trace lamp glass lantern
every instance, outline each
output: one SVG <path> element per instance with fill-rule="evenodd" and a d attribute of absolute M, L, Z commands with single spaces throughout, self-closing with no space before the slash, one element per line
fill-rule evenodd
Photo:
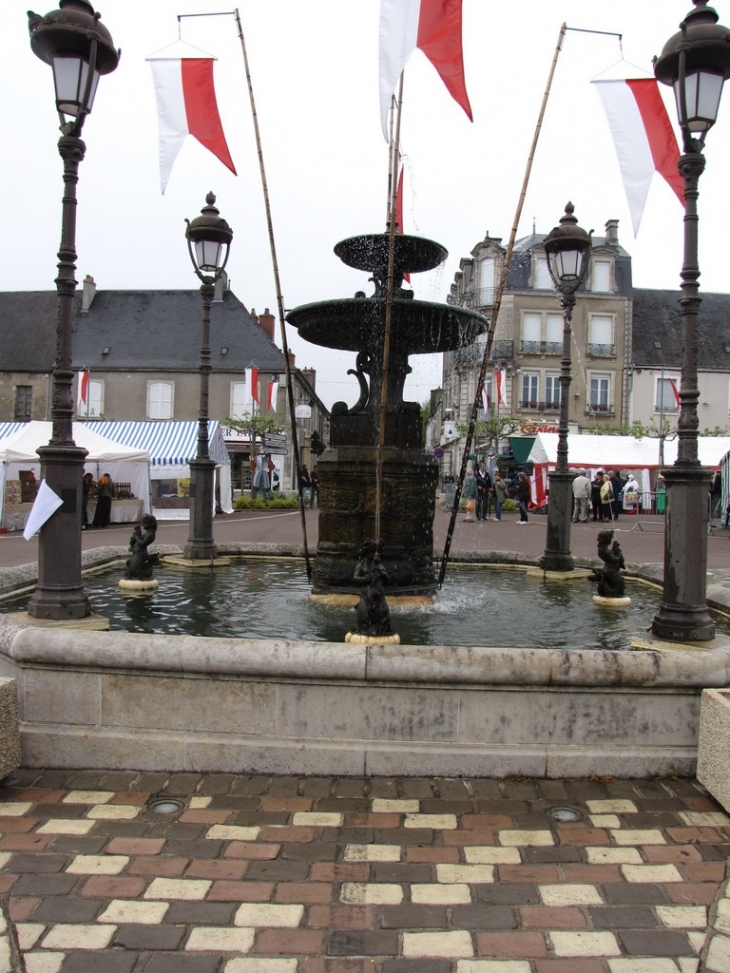
<path fill-rule="evenodd" d="M 186 234 L 191 259 L 197 275 L 202 280 L 211 275 L 215 281 L 220 277 L 227 263 L 233 232 L 225 220 L 220 217 L 219 211 L 215 206 L 216 196 L 211 192 L 206 197 L 206 205 L 201 211 L 201 215 L 188 223 Z"/>
<path fill-rule="evenodd" d="M 548 261 L 549 271 L 558 290 L 565 294 L 571 294 L 576 291 L 586 276 L 591 248 L 591 236 L 579 226 L 575 217 L 573 203 L 566 204 L 565 214 L 560 220 L 560 225 L 552 230 L 544 240 L 544 246 Z"/>

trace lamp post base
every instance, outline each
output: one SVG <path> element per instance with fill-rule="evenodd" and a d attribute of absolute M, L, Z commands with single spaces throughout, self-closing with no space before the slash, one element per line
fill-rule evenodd
<path fill-rule="evenodd" d="M 548 474 L 549 490 L 546 548 L 539 562 L 539 566 L 542 571 L 561 572 L 570 572 L 574 570 L 574 563 L 570 550 L 570 535 L 572 500 L 572 483 L 575 477 L 574 472 L 554 470 Z"/>
<path fill-rule="evenodd" d="M 209 562 L 216 557 L 217 548 L 213 538 L 213 512 L 215 461 L 203 458 L 196 458 L 190 462 L 191 477 L 190 484 L 190 528 L 188 541 L 183 551 L 183 557 L 188 561 L 203 560 Z"/>
<path fill-rule="evenodd" d="M 663 639 L 684 642 L 708 641 L 715 636 L 715 626 L 706 603 L 707 549 L 707 534 L 709 491 L 712 471 L 695 466 L 676 466 L 662 471 L 666 487 L 666 524 L 663 595 L 659 610 L 652 623 L 652 634 Z"/>

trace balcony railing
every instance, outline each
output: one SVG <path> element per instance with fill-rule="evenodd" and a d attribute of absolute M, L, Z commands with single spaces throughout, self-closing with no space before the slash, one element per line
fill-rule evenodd
<path fill-rule="evenodd" d="M 588 354 L 593 357 L 613 358 L 616 354 L 615 345 L 611 344 L 599 344 L 589 343 L 588 348 Z"/>
<path fill-rule="evenodd" d="M 528 400 L 520 399 L 519 408 L 524 411 L 534 411 L 544 413 L 555 413 L 559 411 L 560 407 L 559 401 L 544 401 Z"/>
<path fill-rule="evenodd" d="M 479 365 L 483 359 L 485 345 L 483 341 L 478 341 L 473 344 L 456 349 L 454 353 L 454 366 L 459 367 Z M 512 360 L 514 356 L 514 342 L 503 340 L 493 342 L 489 361 L 495 362 Z"/>
<path fill-rule="evenodd" d="M 586 407 L 586 413 L 591 415 L 600 416 L 611 416 L 615 414 L 615 408 L 613 404 L 600 404 L 588 403 Z"/>
<path fill-rule="evenodd" d="M 536 355 L 562 355 L 562 342 L 532 341 L 522 341 L 520 344 L 520 351 L 523 354 Z"/>
<path fill-rule="evenodd" d="M 479 288 L 469 291 L 462 296 L 461 301 L 462 306 L 473 309 L 480 308 L 493 307 L 496 288 L 492 286 Z"/>
<path fill-rule="evenodd" d="M 503 360 L 514 360 L 514 342 L 510 340 L 495 340 L 492 345 L 491 354 L 491 360 L 497 362 Z"/>

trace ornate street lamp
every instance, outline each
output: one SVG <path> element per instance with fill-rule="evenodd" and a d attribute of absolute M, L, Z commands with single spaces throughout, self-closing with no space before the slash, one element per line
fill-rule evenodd
<path fill-rule="evenodd" d="M 706 603 L 708 496 L 712 471 L 701 468 L 698 456 L 697 320 L 701 299 L 698 294 L 698 182 L 706 164 L 702 151 L 707 132 L 716 121 L 723 84 L 730 75 L 730 31 L 717 23 L 719 15 L 702 0 L 694 0 L 695 5 L 680 25 L 680 31 L 667 42 L 660 57 L 655 59 L 654 70 L 657 80 L 674 88 L 683 145 L 678 167 L 684 182 L 684 245 L 680 304 L 683 338 L 677 460 L 672 468 L 663 470 L 667 496 L 663 595 L 657 615 L 653 618 L 652 633 L 661 638 L 683 641 L 710 640 L 716 631 Z"/>
<path fill-rule="evenodd" d="M 209 402 L 209 377 L 211 369 L 210 334 L 210 320 L 215 284 L 222 275 L 228 259 L 233 232 L 215 206 L 216 196 L 211 192 L 206 197 L 206 205 L 199 216 L 187 224 L 186 235 L 190 257 L 196 274 L 200 280 L 203 305 L 200 362 L 200 400 L 197 456 L 190 464 L 191 473 L 190 492 L 191 503 L 189 536 L 183 555 L 188 560 L 215 560 L 216 546 L 213 539 L 213 511 L 215 462 L 210 459 L 208 432 Z"/>
<path fill-rule="evenodd" d="M 62 135 L 57 146 L 63 162 L 62 231 L 56 282 L 58 306 L 57 342 L 53 376 L 52 405 L 52 436 L 49 444 L 39 449 L 42 479 L 64 502 L 40 530 L 38 584 L 28 606 L 28 613 L 34 617 L 59 620 L 84 618 L 90 614 L 90 607 L 81 582 L 81 503 L 83 467 L 87 452 L 75 444 L 73 438 L 72 303 L 76 286 L 75 269 L 76 188 L 79 166 L 85 155 L 85 145 L 80 136 L 86 116 L 90 113 L 100 75 L 110 73 L 117 67 L 119 55 L 106 28 L 99 23 L 99 16 L 87 0 L 60 0 L 60 8 L 44 16 L 28 12 L 31 48 L 38 57 L 53 68 L 57 107 Z"/>
<path fill-rule="evenodd" d="M 570 535 L 573 473 L 568 470 L 568 424 L 569 390 L 571 382 L 571 320 L 576 301 L 575 294 L 586 276 L 591 248 L 591 235 L 577 225 L 573 205 L 569 201 L 559 225 L 550 232 L 544 241 L 550 275 L 559 294 L 564 320 L 560 384 L 561 389 L 557 459 L 555 470 L 548 474 L 549 490 L 546 548 L 539 562 L 542 570 L 558 572 L 573 571 L 574 565 L 570 550 Z"/>

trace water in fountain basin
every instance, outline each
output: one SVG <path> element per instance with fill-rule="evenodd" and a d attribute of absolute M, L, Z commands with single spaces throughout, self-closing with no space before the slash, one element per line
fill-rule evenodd
<path fill-rule="evenodd" d="M 660 593 L 628 580 L 626 589 L 633 602 L 628 610 L 600 610 L 591 601 L 595 588 L 582 578 L 566 583 L 549 583 L 527 578 L 522 571 L 491 569 L 462 569 L 450 568 L 444 587 L 433 604 L 415 608 L 389 601 L 394 627 L 404 644 L 603 649 L 627 650 L 632 636 L 645 634 L 657 609 Z M 224 571 L 191 573 L 163 569 L 156 573 L 161 585 L 152 596 L 130 598 L 120 595 L 117 584 L 122 572 L 116 569 L 84 580 L 94 611 L 110 618 L 112 629 L 134 632 L 222 637 L 276 638 L 341 642 L 355 623 L 354 607 L 326 605 L 312 599 L 301 564 L 283 561 L 241 561 Z M 720 618 L 717 631 L 730 634 L 730 623 Z M 17 602 L 4 605 L 3 610 L 17 611 L 24 607 Z"/>

